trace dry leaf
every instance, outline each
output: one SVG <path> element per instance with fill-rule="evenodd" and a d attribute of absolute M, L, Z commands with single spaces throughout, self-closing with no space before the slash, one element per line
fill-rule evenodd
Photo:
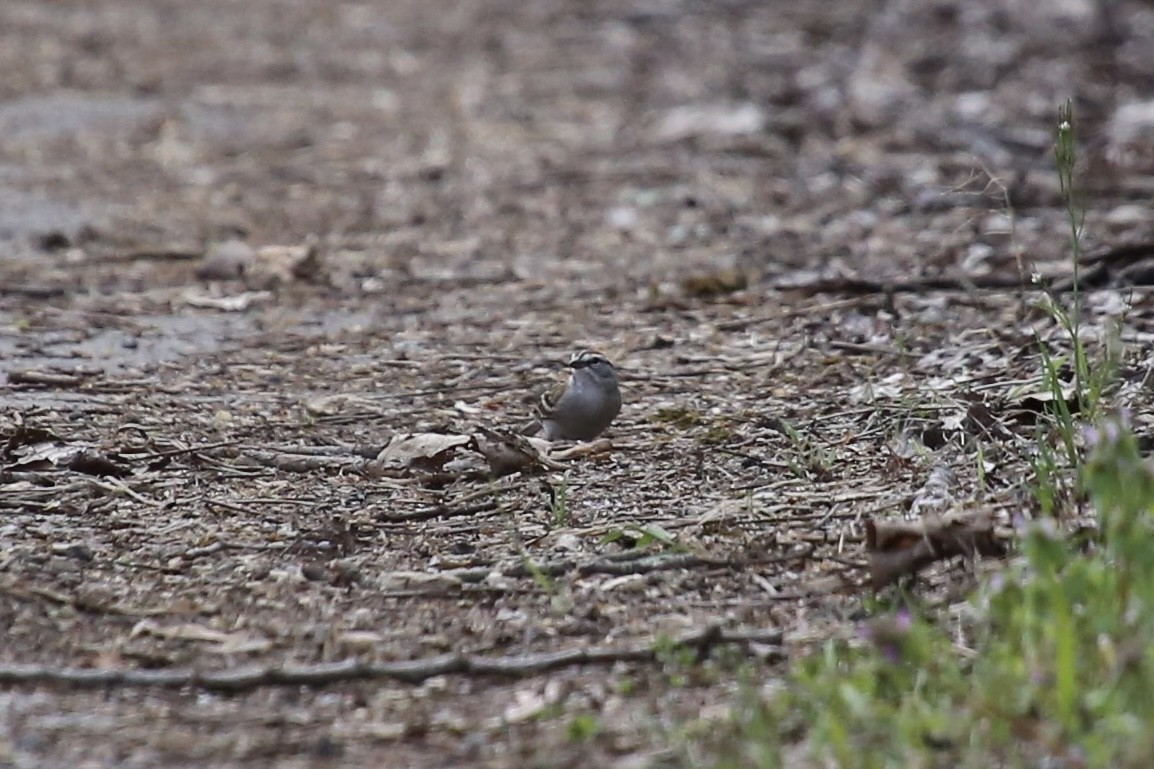
<path fill-rule="evenodd" d="M 881 589 L 907 574 L 914 574 L 933 562 L 961 555 L 1005 556 L 1006 548 L 995 529 L 992 515 L 985 511 L 949 515 L 915 522 L 870 520 L 866 522 L 867 548 L 871 581 L 874 589 Z"/>
<path fill-rule="evenodd" d="M 322 264 L 317 247 L 312 242 L 300 245 L 269 245 L 258 248 L 253 255 L 250 268 L 245 272 L 245 283 L 248 288 L 266 290 L 273 289 L 298 281 L 313 280 L 321 272 Z"/>
<path fill-rule="evenodd" d="M 447 460 L 449 455 L 456 447 L 468 444 L 473 439 L 466 435 L 431 433 L 419 433 L 417 434 L 405 434 L 394 436 L 387 446 L 379 453 L 376 459 L 377 463 L 409 466 L 421 460 L 437 460 L 436 464 L 442 464 Z"/>
<path fill-rule="evenodd" d="M 725 269 L 707 273 L 692 275 L 682 280 L 682 288 L 687 295 L 706 299 L 719 297 L 739 291 L 748 287 L 750 282 L 749 276 L 746 272 L 735 269 Z"/>
<path fill-rule="evenodd" d="M 272 293 L 267 291 L 247 291 L 236 295 L 220 297 L 208 295 L 196 291 L 188 290 L 182 296 L 183 301 L 190 306 L 205 309 L 213 309 L 225 312 L 243 312 L 258 304 L 270 301 L 273 297 Z"/>
<path fill-rule="evenodd" d="M 386 591 L 408 591 L 437 593 L 460 590 L 462 583 L 460 579 L 449 574 L 411 571 L 395 571 L 382 574 L 378 583 L 380 589 Z"/>

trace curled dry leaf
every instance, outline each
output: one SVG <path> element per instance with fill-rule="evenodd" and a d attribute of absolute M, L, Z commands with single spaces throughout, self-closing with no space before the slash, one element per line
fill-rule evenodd
<path fill-rule="evenodd" d="M 87 475 L 121 478 L 131 474 L 129 469 L 118 464 L 108 456 L 95 450 L 82 450 L 74 453 L 67 465 L 68 469 Z"/>
<path fill-rule="evenodd" d="M 268 245 L 256 249 L 251 262 L 251 266 L 245 274 L 245 282 L 248 287 L 254 289 L 273 289 L 298 281 L 311 281 L 321 272 L 322 262 L 317 247 L 313 242 L 299 245 Z"/>
<path fill-rule="evenodd" d="M 867 521 L 866 530 L 871 582 L 875 590 L 885 587 L 904 575 L 916 573 L 931 563 L 961 555 L 1005 556 L 1006 547 L 996 531 L 991 513 L 986 511 L 951 514 L 922 521 Z"/>
<path fill-rule="evenodd" d="M 17 448 L 9 452 L 11 459 L 10 470 L 39 471 L 58 469 L 66 469 L 87 475 L 113 477 L 123 477 L 130 474 L 130 470 L 90 445 L 79 443 L 75 444 L 51 441 L 32 444 Z"/>
<path fill-rule="evenodd" d="M 24 423 L 21 414 L 17 413 L 16 417 L 17 421 L 10 433 L 5 438 L 4 445 L 0 447 L 0 457 L 8 460 L 18 448 L 42 443 L 62 443 L 63 439 L 51 431 L 41 428 L 29 426 Z"/>
<path fill-rule="evenodd" d="M 1038 415 L 1049 413 L 1056 413 L 1063 408 L 1071 414 L 1080 414 L 1082 405 L 1073 383 L 1061 382 L 1060 387 L 1060 395 L 1048 389 L 1038 389 L 1018 388 L 1011 392 L 1009 398 L 1014 405 L 1010 410 L 1009 416 L 1019 423 L 1029 425 L 1036 423 Z"/>
<path fill-rule="evenodd" d="M 960 427 L 970 434 L 997 440 L 1012 440 L 1014 435 L 1002 422 L 985 401 L 974 400 L 967 406 L 964 417 L 961 421 Z"/>
<path fill-rule="evenodd" d="M 682 288 L 686 294 L 693 297 L 706 299 L 719 297 L 746 289 L 750 283 L 750 277 L 746 272 L 735 269 L 723 269 L 715 271 L 688 276 L 682 280 Z"/>
<path fill-rule="evenodd" d="M 395 435 L 378 455 L 375 461 L 382 465 L 398 465 L 407 467 L 417 465 L 425 468 L 441 466 L 447 461 L 455 448 L 468 444 L 473 439 L 469 436 L 456 434 L 424 433 Z"/>
<path fill-rule="evenodd" d="M 87 447 L 57 442 L 45 442 L 28 445 L 24 448 L 11 452 L 11 470 L 43 470 L 67 465 L 77 453 L 84 451 Z"/>

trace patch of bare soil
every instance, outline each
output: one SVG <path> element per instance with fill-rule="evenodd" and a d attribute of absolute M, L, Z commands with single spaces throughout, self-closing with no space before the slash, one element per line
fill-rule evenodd
<path fill-rule="evenodd" d="M 1120 320 L 1125 353 L 1115 396 L 1146 430 L 1152 309 L 1142 267 L 1154 237 L 1150 172 L 1154 166 L 1154 11 L 1141 1 L 800 3 L 720 2 L 185 0 L 7 0 L 0 5 L 0 504 L 0 764 L 15 766 L 638 766 L 680 759 L 679 742 L 734 703 L 738 680 L 771 681 L 817 641 L 853 630 L 863 595 L 893 576 L 865 547 L 898 544 L 898 571 L 927 565 L 899 553 L 930 516 L 960 517 L 983 543 L 1004 543 L 1008 523 L 1040 509 L 1028 486 L 1038 413 L 1055 397 L 1040 384 L 1039 339 L 1068 350 L 1031 277 L 1069 277 L 1069 227 L 1051 157 L 1057 104 L 1076 98 L 1088 251 L 1102 255 L 1086 303 L 1091 348 Z M 603 442 L 545 458 L 506 446 L 513 460 L 490 464 L 483 429 L 515 428 L 571 350 L 601 348 L 623 368 L 626 408 Z M 956 561 L 931 565 L 917 588 L 942 601 L 960 601 L 975 575 Z M 395 444 L 407 433 L 463 436 L 420 451 Z"/>

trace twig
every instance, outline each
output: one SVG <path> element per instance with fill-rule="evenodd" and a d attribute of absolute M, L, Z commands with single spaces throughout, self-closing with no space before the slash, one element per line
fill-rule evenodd
<path fill-rule="evenodd" d="M 737 320 L 719 324 L 718 328 L 723 331 L 734 331 L 743 330 L 751 326 L 778 321 L 784 321 L 811 315 L 825 316 L 836 310 L 859 306 L 862 301 L 857 298 L 830 301 L 818 304 L 792 308 L 779 313 L 762 317 Z"/>
<path fill-rule="evenodd" d="M 272 543 L 252 544 L 218 541 L 208 545 L 187 550 L 179 556 L 182 560 L 187 561 L 214 554 L 227 549 L 259 551 L 280 550 L 285 550 L 289 546 L 284 543 Z"/>
<path fill-rule="evenodd" d="M 94 258 L 93 264 L 120 264 L 141 261 L 194 261 L 202 258 L 205 250 L 190 244 L 186 245 L 176 244 L 172 245 L 146 246 L 135 250 L 107 253 Z"/>
<path fill-rule="evenodd" d="M 67 374 L 34 370 L 10 370 L 7 375 L 8 385 L 18 386 L 20 385 L 42 387 L 77 387 L 87 380 L 82 376 L 74 374 Z"/>
<path fill-rule="evenodd" d="M 291 455 L 333 457 L 351 459 L 358 457 L 368 459 L 375 459 L 385 444 L 379 445 L 351 445 L 347 446 L 341 445 L 293 446 L 275 446 L 267 447 L 271 450 L 279 453 Z"/>
<path fill-rule="evenodd" d="M 113 480 L 106 482 L 98 481 L 90 477 L 87 481 L 88 486 L 100 489 L 111 494 L 117 495 L 121 494 L 130 497 L 140 503 L 149 507 L 160 507 L 161 503 L 148 499 L 129 487 L 123 481 L 117 480 Z"/>
<path fill-rule="evenodd" d="M 497 504 L 494 499 L 476 504 L 458 508 L 450 508 L 444 505 L 438 505 L 434 507 L 412 512 L 378 516 L 376 520 L 386 523 L 408 522 L 430 520 L 436 518 L 446 518 L 464 516 L 469 516 L 491 511 L 497 508 Z"/>
<path fill-rule="evenodd" d="M 0 295 L 7 295 L 18 296 L 29 299 L 39 300 L 56 298 L 67 295 L 67 289 L 62 286 L 27 284 L 9 284 L 0 282 Z"/>
<path fill-rule="evenodd" d="M 509 484 L 501 483 L 488 485 L 451 500 L 455 507 L 449 507 L 449 502 L 439 502 L 430 507 L 410 512 L 376 516 L 376 520 L 383 523 L 394 523 L 429 520 L 436 518 L 445 518 L 467 516 L 494 510 L 497 506 L 495 499 L 498 494 L 508 491 L 512 488 Z M 492 497 L 476 504 L 465 504 L 486 497 Z"/>
<path fill-rule="evenodd" d="M 59 668 L 46 665 L 0 665 L 0 684 L 8 685 L 57 683 L 81 688 L 129 687 L 196 688 L 212 691 L 243 692 L 266 686 L 324 686 L 353 680 L 392 680 L 414 684 L 442 675 L 491 676 L 521 678 L 579 665 L 608 665 L 623 662 L 653 662 L 664 658 L 669 646 L 651 643 L 615 648 L 584 648 L 517 656 L 491 657 L 454 653 L 408 661 L 372 663 L 354 659 L 308 665 L 260 665 L 209 671 L 186 669 L 157 670 L 101 668 Z M 783 636 L 780 631 L 725 631 L 716 623 L 674 638 L 672 648 L 695 649 L 699 660 L 721 644 L 781 644 Z"/>
<path fill-rule="evenodd" d="M 888 347 L 882 345 L 858 343 L 838 340 L 831 340 L 826 343 L 832 349 L 858 354 L 879 355 L 891 355 L 909 358 L 915 358 L 919 357 L 917 354 L 904 350 Z"/>
<path fill-rule="evenodd" d="M 360 471 L 365 466 L 365 460 L 358 457 L 340 457 L 334 458 L 314 455 L 286 454 L 248 449 L 243 452 L 243 457 L 265 467 L 285 472 L 306 473 L 323 470 L 332 471 Z"/>
<path fill-rule="evenodd" d="M 808 546 L 799 552 L 764 558 L 749 559 L 733 558 L 714 558 L 684 553 L 648 555 L 627 559 L 606 557 L 585 563 L 578 563 L 574 558 L 536 564 L 536 571 L 551 577 L 574 571 L 580 576 L 599 574 L 618 576 L 649 573 L 668 570 L 698 568 L 725 568 L 738 570 L 753 566 L 765 565 L 809 558 L 813 553 L 813 548 Z M 534 576 L 523 564 L 499 573 L 505 577 L 520 578 Z"/>
<path fill-rule="evenodd" d="M 208 444 L 205 444 L 161 451 L 152 452 L 145 454 L 131 456 L 129 459 L 134 460 L 144 460 L 148 461 L 163 458 L 168 458 L 186 454 L 205 452 L 213 450 L 235 446 L 242 442 L 238 440 L 231 440 Z"/>

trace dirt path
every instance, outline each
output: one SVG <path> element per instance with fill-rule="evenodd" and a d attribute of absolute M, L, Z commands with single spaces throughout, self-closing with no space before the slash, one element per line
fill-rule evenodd
<path fill-rule="evenodd" d="M 1039 394 L 1037 338 L 1063 345 L 1039 292 L 1015 288 L 1023 276 L 1069 273 L 1069 230 L 1051 154 L 1057 104 L 1077 97 L 1089 250 L 1151 242 L 1154 13 L 1141 3 L 1072 1 L 1006 12 L 1003 3 L 629 3 L 574 0 L 427 2 L 8 0 L 0 5 L 0 371 L 0 461 L 0 681 L 0 764 L 16 766 L 636 766 L 681 759 L 680 745 L 734 702 L 739 674 L 770 681 L 813 643 L 852 628 L 862 600 L 864 521 L 901 515 L 937 465 L 955 470 L 951 501 L 1007 519 L 1038 504 L 1022 484 Z M 407 432 L 475 435 L 478 425 L 515 426 L 571 349 L 602 348 L 625 372 L 627 405 L 605 448 L 559 460 L 562 466 L 490 479 L 472 444 L 415 467 L 372 461 L 393 436 Z M 1122 400 L 1143 416 L 1151 306 L 1142 287 L 1089 295 L 1088 329 L 1103 332 L 1125 309 Z M 971 575 L 943 568 L 925 586 L 955 600 Z M 100 668 L 108 678 L 79 686 L 77 668 Z"/>

